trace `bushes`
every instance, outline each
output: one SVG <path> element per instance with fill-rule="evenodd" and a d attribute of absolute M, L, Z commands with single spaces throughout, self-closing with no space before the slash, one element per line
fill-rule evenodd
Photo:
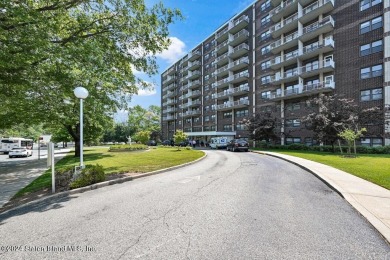
<path fill-rule="evenodd" d="M 71 189 L 78 188 L 90 185 L 96 183 L 104 181 L 106 177 L 102 166 L 100 165 L 86 165 L 86 166 L 76 178 L 73 182 L 71 182 L 69 186 Z"/>
<path fill-rule="evenodd" d="M 141 150 L 145 150 L 149 147 L 147 145 L 139 144 L 134 144 L 130 145 L 114 145 L 110 146 L 109 150 L 110 152 L 123 151 L 132 151 Z"/>
<path fill-rule="evenodd" d="M 56 182 L 56 190 L 65 190 L 77 188 L 87 186 L 96 183 L 101 182 L 105 180 L 105 174 L 102 166 L 98 165 L 86 165 L 84 169 L 77 175 L 74 174 L 74 166 L 71 166 L 64 168 L 56 170 L 55 174 Z"/>

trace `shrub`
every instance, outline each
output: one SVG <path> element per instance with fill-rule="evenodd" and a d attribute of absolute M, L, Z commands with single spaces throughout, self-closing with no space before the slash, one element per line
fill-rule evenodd
<path fill-rule="evenodd" d="M 106 177 L 102 166 L 100 165 L 86 165 L 86 166 L 81 172 L 77 178 L 72 182 L 70 183 L 70 187 L 71 189 L 83 187 L 96 183 L 104 181 Z"/>
<path fill-rule="evenodd" d="M 56 182 L 55 180 L 56 185 L 56 189 L 68 189 L 70 183 L 71 183 L 73 176 L 74 168 L 72 167 L 67 167 L 65 168 L 56 170 L 55 172 L 55 176 Z"/>
<path fill-rule="evenodd" d="M 147 145 L 139 144 L 134 144 L 130 145 L 114 145 L 110 146 L 109 150 L 110 152 L 121 151 L 127 151 L 144 150 L 148 148 L 148 146 Z"/>

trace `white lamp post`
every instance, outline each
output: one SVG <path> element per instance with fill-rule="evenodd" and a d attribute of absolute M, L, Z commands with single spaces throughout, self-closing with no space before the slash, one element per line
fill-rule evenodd
<path fill-rule="evenodd" d="M 80 168 L 82 169 L 84 168 L 83 159 L 83 99 L 87 98 L 88 94 L 89 94 L 87 90 L 85 88 L 81 87 L 77 87 L 74 89 L 74 93 L 76 97 L 80 99 Z"/>

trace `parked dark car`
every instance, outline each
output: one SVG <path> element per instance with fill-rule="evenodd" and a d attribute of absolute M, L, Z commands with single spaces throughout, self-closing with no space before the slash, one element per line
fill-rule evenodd
<path fill-rule="evenodd" d="M 169 145 L 173 146 L 173 144 L 174 144 L 172 140 L 166 140 L 162 142 L 162 145 Z"/>
<path fill-rule="evenodd" d="M 189 141 L 185 140 L 187 141 L 183 141 L 177 144 L 174 145 L 178 146 L 185 147 L 189 145 Z"/>
<path fill-rule="evenodd" d="M 230 141 L 227 144 L 226 150 L 229 151 L 234 151 L 232 152 L 239 151 L 243 151 L 248 152 L 249 148 L 249 144 L 246 140 L 242 139 L 234 139 Z"/>
<path fill-rule="evenodd" d="M 147 144 L 149 146 L 156 146 L 157 144 L 155 140 L 149 140 Z"/>

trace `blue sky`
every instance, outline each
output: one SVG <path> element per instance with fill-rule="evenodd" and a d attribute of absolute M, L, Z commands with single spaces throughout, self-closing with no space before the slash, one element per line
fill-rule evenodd
<path fill-rule="evenodd" d="M 154 83 L 155 87 L 153 91 L 140 90 L 138 95 L 133 96 L 130 106 L 139 105 L 146 108 L 152 105 L 160 105 L 161 90 L 160 85 L 160 74 L 175 62 L 212 34 L 218 28 L 236 14 L 254 2 L 254 0 L 164 0 L 163 3 L 167 7 L 180 9 L 185 19 L 181 21 L 176 21 L 170 28 L 170 37 L 172 41 L 170 48 L 157 56 L 157 62 L 159 66 L 159 73 L 151 78 L 140 72 L 136 72 L 136 75 L 145 81 Z M 117 118 L 118 121 L 125 121 L 127 117 L 126 113 L 118 113 Z M 158 2 L 157 0 L 146 0 L 147 5 Z"/>

